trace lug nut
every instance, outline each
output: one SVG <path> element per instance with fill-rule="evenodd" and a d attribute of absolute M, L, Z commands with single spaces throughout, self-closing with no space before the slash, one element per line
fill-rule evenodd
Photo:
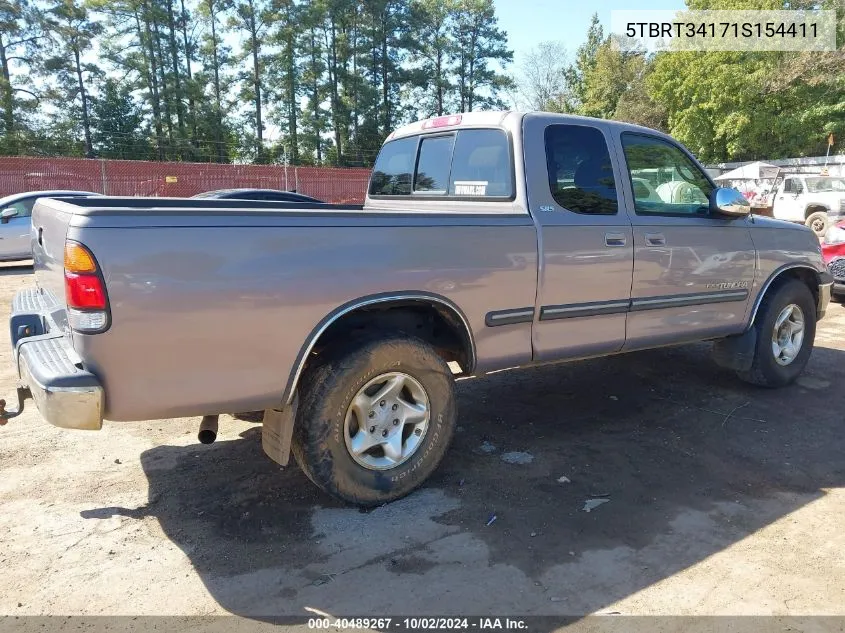
<path fill-rule="evenodd" d="M 393 425 L 396 426 L 399 424 L 399 419 L 393 419 Z"/>
<path fill-rule="evenodd" d="M 369 419 L 370 418 L 374 418 L 375 417 L 375 413 L 374 411 L 370 411 L 368 414 Z"/>
<path fill-rule="evenodd" d="M 394 403 L 392 406 L 392 410 L 395 411 L 398 409 L 398 404 Z"/>
<path fill-rule="evenodd" d="M 380 402 L 380 406 L 383 407 L 386 405 L 386 401 L 385 400 L 381 400 Z"/>
<path fill-rule="evenodd" d="M 371 432 L 369 433 L 374 433 L 376 428 L 375 426 L 371 426 L 369 430 Z"/>
<path fill-rule="evenodd" d="M 387 430 L 383 430 L 382 432 L 382 436 L 385 437 L 388 435 L 388 431 Z"/>

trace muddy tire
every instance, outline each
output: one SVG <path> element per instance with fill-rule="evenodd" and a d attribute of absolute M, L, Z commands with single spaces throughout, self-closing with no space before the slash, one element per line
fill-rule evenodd
<path fill-rule="evenodd" d="M 805 221 L 805 225 L 811 229 L 818 237 L 823 237 L 826 233 L 830 226 L 830 221 L 826 211 L 818 211 L 810 214 Z"/>
<path fill-rule="evenodd" d="M 746 382 L 767 387 L 779 387 L 789 384 L 797 378 L 806 366 L 812 351 L 816 328 L 816 309 L 814 297 L 807 285 L 797 280 L 790 280 L 768 294 L 762 302 L 755 321 L 756 342 L 753 362 L 750 370 L 738 372 L 738 376 Z"/>
<path fill-rule="evenodd" d="M 401 335 L 351 345 L 328 356 L 303 378 L 292 444 L 294 457 L 309 479 L 324 491 L 344 501 L 361 506 L 378 505 L 404 497 L 425 481 L 436 468 L 447 451 L 455 427 L 456 405 L 452 373 L 443 359 L 425 341 Z"/>

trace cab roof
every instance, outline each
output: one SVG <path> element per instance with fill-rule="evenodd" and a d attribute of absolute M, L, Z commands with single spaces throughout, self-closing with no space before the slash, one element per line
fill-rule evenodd
<path fill-rule="evenodd" d="M 501 110 L 503 111 L 483 111 L 449 114 L 422 119 L 397 128 L 386 140 L 386 142 L 399 138 L 425 133 L 477 127 L 499 127 L 513 132 L 519 128 L 524 117 L 528 116 L 547 117 L 552 120 L 562 123 L 588 123 L 596 126 L 631 130 L 665 136 L 662 132 L 631 123 L 582 116 L 571 114 L 562 114 L 539 111 Z"/>

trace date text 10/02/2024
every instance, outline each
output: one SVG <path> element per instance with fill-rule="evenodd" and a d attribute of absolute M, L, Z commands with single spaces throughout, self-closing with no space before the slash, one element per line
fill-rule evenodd
<path fill-rule="evenodd" d="M 478 617 L 474 618 L 458 617 L 405 617 L 401 618 L 379 617 L 374 618 L 360 617 L 353 618 L 312 618 L 308 620 L 308 628 L 315 630 L 350 629 L 372 629 L 384 631 L 392 629 L 415 630 L 524 630 L 528 627 L 524 619 L 504 617 Z"/>

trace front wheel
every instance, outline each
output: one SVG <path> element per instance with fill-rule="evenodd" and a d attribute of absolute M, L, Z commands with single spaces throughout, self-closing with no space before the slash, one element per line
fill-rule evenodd
<path fill-rule="evenodd" d="M 737 373 L 746 382 L 768 387 L 784 386 L 795 380 L 807 364 L 812 350 L 816 328 L 816 309 L 813 294 L 802 281 L 790 280 L 765 297 L 758 313 L 754 327 L 756 338 L 754 357 L 750 370 Z"/>
<path fill-rule="evenodd" d="M 401 336 L 392 336 L 386 339 L 364 342 L 330 355 L 308 375 L 303 385 L 292 445 L 292 452 L 303 471 L 321 489 L 345 501 L 364 506 L 379 505 L 405 496 L 422 483 L 435 469 L 446 452 L 455 427 L 456 407 L 452 374 L 444 360 L 425 341 Z"/>

